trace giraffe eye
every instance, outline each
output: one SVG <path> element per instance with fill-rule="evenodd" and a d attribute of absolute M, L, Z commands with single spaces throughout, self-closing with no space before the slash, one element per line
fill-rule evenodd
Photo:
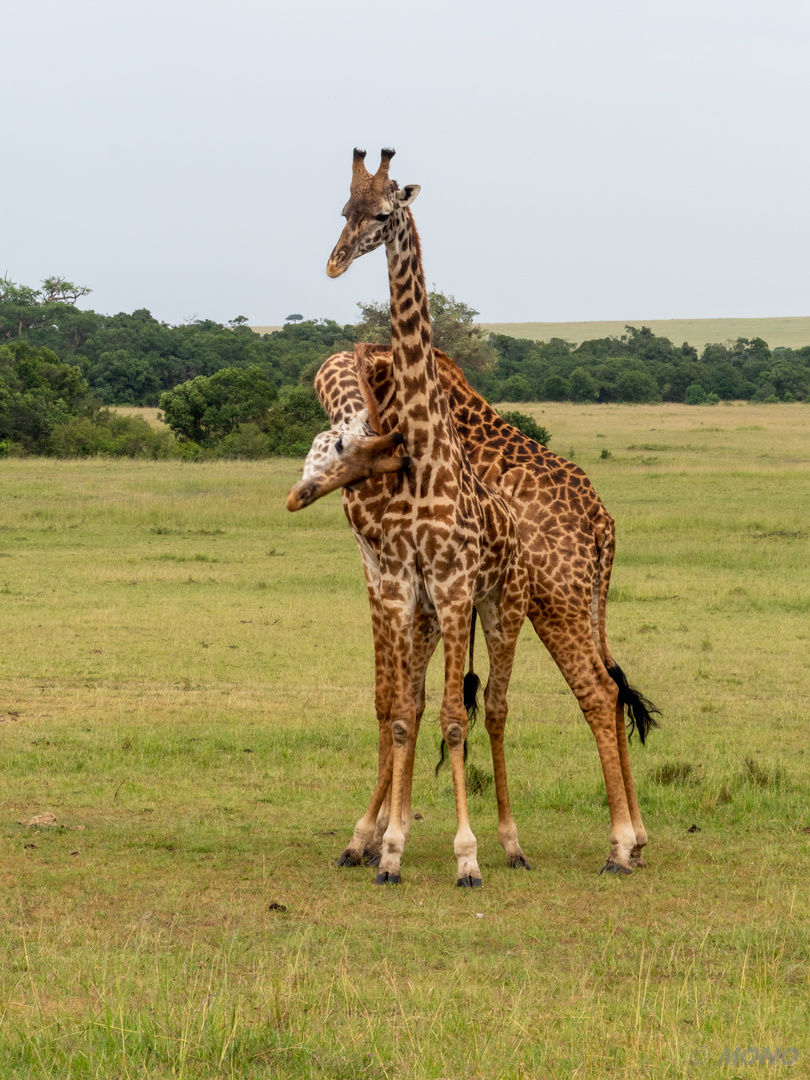
<path fill-rule="evenodd" d="M 375 215 L 375 219 L 379 222 L 384 222 L 391 216 L 390 212 L 388 213 L 383 213 Z"/>
<path fill-rule="evenodd" d="M 342 438 L 339 438 L 335 445 L 336 452 L 340 455 L 343 451 L 344 447 Z"/>

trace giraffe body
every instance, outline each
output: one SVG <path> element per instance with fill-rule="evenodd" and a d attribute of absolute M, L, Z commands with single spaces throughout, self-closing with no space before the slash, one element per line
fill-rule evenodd
<path fill-rule="evenodd" d="M 402 821 L 409 802 L 416 733 L 423 702 L 424 667 L 440 630 L 444 642 L 445 682 L 440 716 L 443 736 L 449 748 L 457 815 L 455 846 L 458 885 L 480 886 L 476 841 L 469 824 L 462 754 L 468 725 L 462 687 L 473 605 L 478 604 L 495 668 L 505 676 L 492 693 L 506 693 L 518 634 L 528 605 L 527 575 L 519 555 L 520 543 L 514 513 L 474 472 L 453 424 L 436 367 L 419 239 L 409 207 L 420 190 L 415 184 L 401 189 L 387 174 L 393 151 L 383 151 L 380 168 L 373 177 L 364 167 L 364 154 L 355 150 L 350 199 L 344 210 L 347 223 L 326 267 L 331 277 L 340 276 L 355 258 L 384 244 L 388 263 L 392 329 L 392 373 L 398 430 L 411 468 L 395 473 L 380 510 L 378 545 L 363 553 L 368 585 L 377 605 L 391 673 L 390 702 L 390 815 L 382 841 L 378 881 L 398 881 L 407 828 Z M 355 829 L 368 833 L 387 789 L 387 764 L 368 812 Z"/>
<path fill-rule="evenodd" d="M 615 524 L 582 470 L 509 426 L 467 383 L 462 372 L 449 357 L 436 350 L 438 369 L 456 428 L 473 466 L 486 482 L 502 492 L 516 514 L 530 590 L 529 617 L 575 694 L 597 740 L 611 811 L 611 850 L 604 868 L 624 873 L 644 864 L 641 852 L 647 840 L 634 789 L 627 745 L 624 712 L 625 703 L 636 715 L 642 741 L 652 720 L 646 707 L 649 703 L 623 684 L 623 676 L 611 657 L 606 634 L 606 603 L 615 545 Z M 366 345 L 356 347 L 365 367 L 360 373 L 354 353 L 338 353 L 326 360 L 316 376 L 315 388 L 333 423 L 347 423 L 364 405 L 363 378 L 367 381 L 377 403 L 381 431 L 395 430 L 397 421 L 390 349 Z M 352 491 L 344 490 L 344 506 L 366 564 L 380 542 L 379 517 L 388 497 L 391 479 L 371 480 Z M 377 658 L 377 709 L 381 732 L 380 771 L 385 757 L 386 646 L 372 599 L 371 606 Z"/>

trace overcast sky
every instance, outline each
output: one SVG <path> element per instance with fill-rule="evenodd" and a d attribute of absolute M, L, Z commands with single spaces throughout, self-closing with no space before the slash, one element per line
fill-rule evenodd
<path fill-rule="evenodd" d="M 145 307 L 167 322 L 246 315 L 253 325 L 279 324 L 291 313 L 355 322 L 357 301 L 388 298 L 384 252 L 367 255 L 335 282 L 325 276 L 325 262 L 340 233 L 354 145 L 365 148 L 373 172 L 382 146 L 396 147 L 391 176 L 423 186 L 413 211 L 422 236 L 427 281 L 479 309 L 483 322 L 810 315 L 810 4 L 804 0 L 417 0 L 396 4 L 379 0 L 25 0 L 2 13 L 3 165 L 0 171 L 0 272 L 29 285 L 55 273 L 94 289 L 87 305 L 108 313 Z"/>

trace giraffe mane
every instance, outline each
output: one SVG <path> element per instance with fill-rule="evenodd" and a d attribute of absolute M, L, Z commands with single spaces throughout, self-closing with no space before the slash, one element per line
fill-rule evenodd
<path fill-rule="evenodd" d="M 368 343 L 357 343 L 354 350 L 354 366 L 359 388 L 368 412 L 368 424 L 377 435 L 381 434 L 381 422 L 376 399 L 369 383 L 366 370 L 367 358 L 370 352 L 376 351 L 376 347 Z"/>
<path fill-rule="evenodd" d="M 410 207 L 406 207 L 406 212 L 410 220 L 410 223 L 412 235 L 412 241 L 414 246 L 416 258 L 417 258 L 421 268 L 422 265 L 422 254 L 421 241 Z"/>

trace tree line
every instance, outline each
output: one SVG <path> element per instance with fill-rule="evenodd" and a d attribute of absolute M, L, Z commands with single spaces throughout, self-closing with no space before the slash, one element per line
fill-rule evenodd
<path fill-rule="evenodd" d="M 309 320 L 293 315 L 281 330 L 263 336 L 253 332 L 242 315 L 225 324 L 203 319 L 175 326 L 156 320 L 146 308 L 110 316 L 76 306 L 91 290 L 54 276 L 37 289 L 0 279 L 0 452 L 68 454 L 99 453 L 260 456 L 304 453 L 326 419 L 311 387 L 315 372 L 328 355 L 360 341 L 390 342 L 388 303 L 361 304 L 358 323 L 342 326 L 329 319 Z M 761 338 L 705 346 L 702 352 L 685 343 L 679 346 L 645 328 L 627 327 L 625 334 L 573 344 L 560 339 L 543 342 L 486 333 L 475 323 L 475 309 L 434 289 L 429 298 L 435 344 L 457 360 L 473 386 L 490 401 L 665 402 L 714 403 L 725 398 L 772 402 L 810 399 L 810 347 L 772 349 Z M 154 431 L 143 421 L 110 411 L 112 405 L 159 405 L 174 436 Z"/>

